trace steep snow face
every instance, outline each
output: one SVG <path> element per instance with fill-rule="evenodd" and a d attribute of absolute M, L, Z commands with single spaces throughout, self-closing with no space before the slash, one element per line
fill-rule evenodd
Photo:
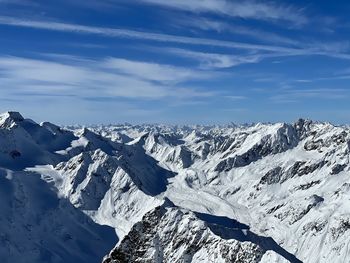
<path fill-rule="evenodd" d="M 129 233 L 113 251 L 104 259 L 103 263 L 138 262 L 238 262 L 260 262 L 265 251 L 257 245 L 250 242 L 243 242 L 233 239 L 224 239 L 214 234 L 207 225 L 206 223 L 200 220 L 190 211 L 172 207 L 160 206 L 149 212 L 144 216 L 140 222 L 135 224 Z"/>
<path fill-rule="evenodd" d="M 84 152 L 72 158 L 68 162 L 57 164 L 56 169 L 62 176 L 62 184 L 58 186 L 58 187 L 66 198 L 67 196 L 75 206 L 84 210 L 96 210 L 99 206 L 101 201 L 104 197 L 105 193 L 109 190 L 113 175 L 118 167 L 117 161 L 102 151 L 100 149 L 92 152 Z"/>
<path fill-rule="evenodd" d="M 53 124 L 49 126 L 46 122 L 41 126 L 29 119 L 24 119 L 18 112 L 8 112 L 0 116 L 0 166 L 16 169 L 23 169 L 23 168 L 39 164 L 53 164 L 58 162 L 65 157 L 56 154 L 57 151 L 67 148 L 75 137 L 72 132 L 63 130 L 57 127 L 53 130 Z"/>
<path fill-rule="evenodd" d="M 117 239 L 112 228 L 96 224 L 82 212 L 76 209 L 66 199 L 59 199 L 50 185 L 40 179 L 40 175 L 29 172 L 22 172 L 0 169 L 0 206 L 1 210 L 0 219 L 0 254 L 1 262 L 7 263 L 14 262 L 22 263 L 35 262 L 89 262 L 94 263 L 99 261 L 105 253 L 112 248 Z"/>
<path fill-rule="evenodd" d="M 33 170 L 42 172 L 49 181 L 54 179 L 56 186 L 61 194 L 70 200 L 74 206 L 82 210 L 100 224 L 107 225 L 114 227 L 119 237 L 123 237 L 131 228 L 133 224 L 139 221 L 145 213 L 160 204 L 161 200 L 143 191 L 143 185 L 152 184 L 156 187 L 160 187 L 158 181 L 153 182 L 151 177 L 152 173 L 142 173 L 138 171 L 133 171 L 139 166 L 136 164 L 129 168 L 131 162 L 125 160 L 123 156 L 115 158 L 98 149 L 99 150 L 84 152 L 70 159 L 69 161 L 58 164 L 55 168 L 57 172 L 54 172 L 51 167 L 38 167 Z M 157 169 L 155 173 L 160 177 L 161 173 Z M 142 181 L 138 176 L 143 176 Z M 147 168 L 146 163 L 143 167 Z M 143 181 L 147 182 L 142 184 Z"/>
<path fill-rule="evenodd" d="M 265 125 L 259 124 L 251 127 L 232 129 L 224 129 L 220 131 L 210 130 L 203 133 L 197 131 L 193 131 L 184 136 L 180 134 L 164 134 L 151 132 L 143 136 L 144 147 L 149 154 L 172 170 L 178 171 L 200 163 L 200 165 L 207 164 L 208 169 L 220 172 L 224 171 L 228 171 L 236 167 L 241 167 L 246 166 L 266 156 L 286 151 L 296 146 L 299 141 L 297 130 L 291 125 L 285 124 Z"/>

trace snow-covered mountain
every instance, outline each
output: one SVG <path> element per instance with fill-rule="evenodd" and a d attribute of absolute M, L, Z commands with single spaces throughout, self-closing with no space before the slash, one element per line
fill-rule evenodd
<path fill-rule="evenodd" d="M 102 262 L 104 254 L 104 263 L 128 262 L 349 262 L 350 199 L 349 159 L 350 141 L 350 129 L 301 119 L 293 124 L 278 123 L 272 124 L 213 126 L 117 125 L 87 127 L 59 127 L 50 123 L 37 124 L 15 112 L 8 112 L 0 116 L 0 203 L 2 211 L 0 215 L 0 253 L 5 262 L 43 262 Z"/>

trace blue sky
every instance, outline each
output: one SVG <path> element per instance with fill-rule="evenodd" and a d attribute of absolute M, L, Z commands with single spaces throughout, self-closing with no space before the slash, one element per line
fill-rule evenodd
<path fill-rule="evenodd" d="M 141 123 L 174 123 L 178 124 L 197 123 L 203 124 L 226 123 L 293 121 L 301 117 L 337 123 L 350 123 L 350 44 L 349 40 L 350 30 L 350 3 L 346 1 L 300 1 L 158 0 L 71 0 L 43 1 L 16 0 L 0 0 L 0 111 L 15 110 L 38 121 L 49 120 L 60 124 L 83 123 L 118 123 L 122 122 Z"/>

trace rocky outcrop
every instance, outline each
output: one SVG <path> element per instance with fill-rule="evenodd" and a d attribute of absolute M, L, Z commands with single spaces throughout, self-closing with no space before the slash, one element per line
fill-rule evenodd
<path fill-rule="evenodd" d="M 265 251 L 257 245 L 249 242 L 241 242 L 233 239 L 225 240 L 213 234 L 206 224 L 206 223 L 198 219 L 192 212 L 174 207 L 170 207 L 160 206 L 145 215 L 141 222 L 135 224 L 129 233 L 108 256 L 104 259 L 103 263 L 146 262 L 154 263 L 181 262 L 208 262 L 212 261 L 219 262 L 238 262 L 242 263 L 247 262 L 259 262 Z"/>

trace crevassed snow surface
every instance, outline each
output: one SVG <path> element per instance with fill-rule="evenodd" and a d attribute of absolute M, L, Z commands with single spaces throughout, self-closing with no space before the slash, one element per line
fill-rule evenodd
<path fill-rule="evenodd" d="M 105 262 L 145 262 L 248 262 L 346 262 L 349 257 L 350 209 L 349 203 L 350 191 L 349 167 L 350 131 L 348 127 L 337 127 L 330 124 L 301 120 L 293 124 L 280 123 L 239 126 L 202 126 L 124 125 L 97 126 L 88 128 L 70 127 L 62 128 L 48 122 L 40 124 L 24 118 L 17 112 L 9 112 L 0 116 L 0 188 L 2 213 L 0 215 L 1 241 L 0 256 L 11 263 L 15 257 L 17 262 L 100 262 L 106 254 Z"/>

